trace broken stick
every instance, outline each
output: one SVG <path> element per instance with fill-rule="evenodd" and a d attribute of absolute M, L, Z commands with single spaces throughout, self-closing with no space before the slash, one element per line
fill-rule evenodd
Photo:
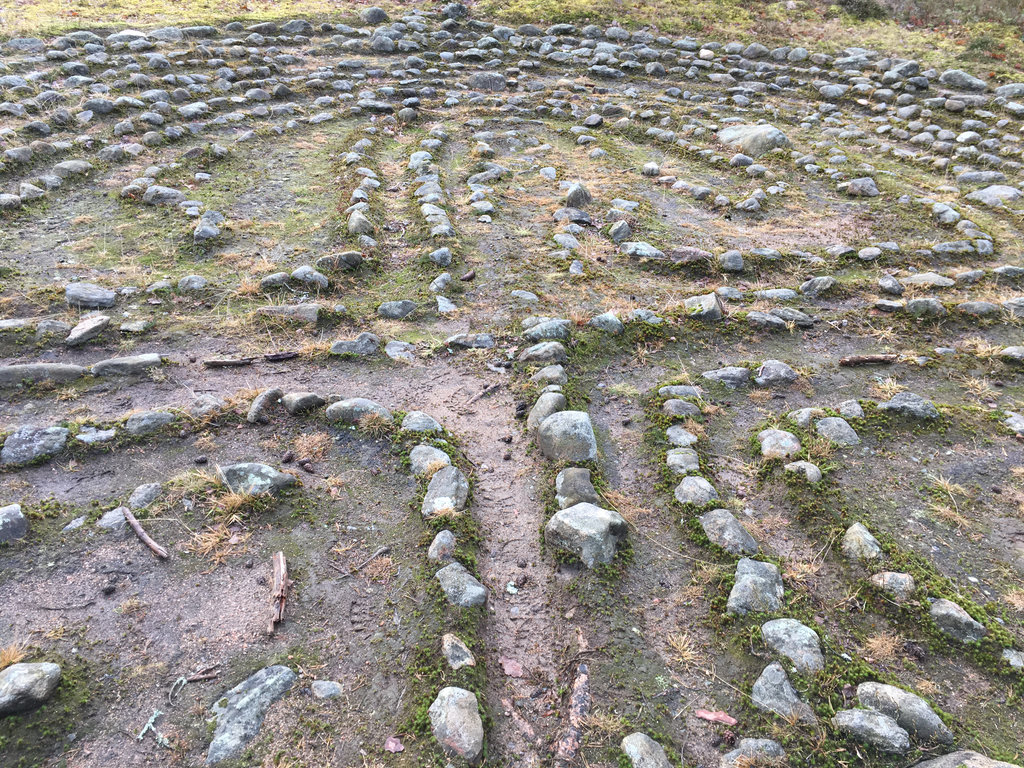
<path fill-rule="evenodd" d="M 895 354 L 869 354 L 865 355 L 853 355 L 841 358 L 839 362 L 839 366 L 848 367 L 862 365 L 879 365 L 892 364 L 898 362 L 898 356 Z"/>
<path fill-rule="evenodd" d="M 579 663 L 569 702 L 568 725 L 556 743 L 554 765 L 558 768 L 569 768 L 578 755 L 581 745 L 584 726 L 590 710 L 592 701 L 589 690 L 589 671 L 586 663 Z"/>
<path fill-rule="evenodd" d="M 502 383 L 500 382 L 489 385 L 466 402 L 465 406 L 471 405 L 485 396 L 501 387 Z"/>
<path fill-rule="evenodd" d="M 376 558 L 381 556 L 390 552 L 390 545 L 386 545 L 381 547 L 377 550 L 369 557 L 350 571 L 344 572 L 340 578 L 347 578 L 356 574 Z M 333 564 L 329 564 L 336 570 L 340 569 Z"/>
<path fill-rule="evenodd" d="M 131 511 L 126 506 L 123 510 L 124 517 L 142 542 L 160 559 L 164 559 L 168 558 L 168 552 L 151 538 L 142 527 L 140 523 Z"/>
<path fill-rule="evenodd" d="M 272 613 L 267 633 L 272 633 L 279 622 L 283 621 L 288 589 L 291 583 L 288 577 L 286 560 L 283 552 L 279 551 L 273 555 L 273 583 L 271 596 L 272 604 Z"/>

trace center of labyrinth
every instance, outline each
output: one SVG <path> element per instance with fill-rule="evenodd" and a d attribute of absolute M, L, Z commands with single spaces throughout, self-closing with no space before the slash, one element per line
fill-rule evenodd
<path fill-rule="evenodd" d="M 494 26 L 455 3 L 433 10 L 347 12 L 349 23 L 272 23 L 86 31 L 0 43 L 0 578 L 0 762 L 6 768 L 152 765 L 297 766 L 755 766 L 1005 766 L 1020 762 L 1024 729 L 1024 397 L 1021 370 L 1024 83 L 1001 83 L 870 50 L 729 43 L 598 26 Z"/>

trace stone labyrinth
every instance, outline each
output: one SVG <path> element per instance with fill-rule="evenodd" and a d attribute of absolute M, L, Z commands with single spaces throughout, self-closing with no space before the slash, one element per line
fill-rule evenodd
<path fill-rule="evenodd" d="M 1024 83 L 1002 83 L 871 50 L 762 46 L 572 24 L 494 26 L 457 4 L 421 11 L 348 10 L 345 21 L 84 31 L 0 44 L 0 438 L 0 751 L 4 767 L 169 765 L 306 766 L 464 765 L 565 766 L 992 766 L 1020 762 L 1024 715 L 1024 395 L 1023 384 Z"/>

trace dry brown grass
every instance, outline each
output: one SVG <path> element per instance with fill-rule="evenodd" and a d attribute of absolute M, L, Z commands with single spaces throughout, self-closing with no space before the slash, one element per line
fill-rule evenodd
<path fill-rule="evenodd" d="M 883 631 L 865 638 L 860 650 L 868 662 L 890 662 L 899 657 L 903 648 L 903 641 L 900 636 L 894 633 Z"/>
<path fill-rule="evenodd" d="M 219 446 L 213 434 L 209 433 L 204 433 L 197 438 L 194 444 L 194 448 L 200 452 L 207 453 L 214 451 Z"/>
<path fill-rule="evenodd" d="M 199 556 L 212 561 L 214 565 L 220 565 L 230 556 L 245 552 L 249 534 L 232 530 L 229 526 L 223 523 L 217 523 L 194 535 L 188 549 Z"/>
<path fill-rule="evenodd" d="M 246 493 L 227 491 L 229 492 L 217 495 L 210 499 L 211 509 L 216 513 L 227 517 L 229 523 L 238 521 L 251 510 L 256 501 L 257 497 Z"/>
<path fill-rule="evenodd" d="M 366 414 L 359 419 L 358 425 L 361 430 L 374 439 L 380 439 L 389 436 L 395 432 L 397 427 L 393 421 L 378 413 L 372 412 Z"/>
<path fill-rule="evenodd" d="M 639 504 L 636 500 L 614 489 L 607 489 L 601 494 L 612 509 L 620 513 L 631 525 L 638 526 L 642 520 L 648 519 L 653 514 L 652 510 Z"/>
<path fill-rule="evenodd" d="M 941 692 L 939 686 L 932 681 L 924 678 L 918 680 L 915 686 L 918 692 L 923 695 L 932 697 L 937 695 Z"/>
<path fill-rule="evenodd" d="M 688 666 L 697 663 L 700 657 L 697 644 L 691 636 L 686 631 L 682 632 L 670 634 L 667 638 L 667 643 L 672 652 L 672 658 L 676 661 Z"/>
<path fill-rule="evenodd" d="M 397 568 L 392 558 L 387 556 L 383 556 L 375 559 L 365 566 L 361 572 L 367 579 L 383 584 L 389 584 L 397 572 Z"/>
<path fill-rule="evenodd" d="M 313 461 L 322 461 L 328 458 L 334 446 L 334 441 L 330 434 L 322 432 L 307 434 L 301 434 L 293 440 L 293 449 L 298 459 L 309 459 Z"/>
<path fill-rule="evenodd" d="M 143 614 L 148 605 L 137 596 L 132 596 L 125 600 L 115 608 L 115 612 L 123 616 L 138 616 Z"/>
<path fill-rule="evenodd" d="M 592 738 L 588 739 L 588 743 L 593 743 L 593 737 L 597 738 L 598 742 L 613 741 L 621 734 L 625 732 L 629 723 L 622 717 L 606 711 L 596 711 L 590 713 L 585 719 L 584 724 Z"/>
<path fill-rule="evenodd" d="M 743 524 L 755 539 L 759 541 L 764 541 L 769 539 L 780 531 L 785 529 L 790 523 L 789 519 L 777 513 L 771 513 L 759 518 L 751 520 L 747 519 L 743 519 Z"/>
<path fill-rule="evenodd" d="M 769 402 L 772 398 L 772 392 L 768 390 L 753 390 L 748 395 L 748 399 L 752 402 L 758 405 L 763 405 Z"/>
<path fill-rule="evenodd" d="M 27 644 L 22 641 L 16 641 L 0 649 L 0 670 L 23 660 L 27 654 Z"/>
<path fill-rule="evenodd" d="M 1020 613 L 1024 613 L 1024 589 L 1018 588 L 1006 593 L 1004 599 L 1009 607 L 1016 612 Z"/>
<path fill-rule="evenodd" d="M 870 386 L 870 391 L 873 396 L 879 399 L 888 400 L 895 395 L 906 390 L 907 388 L 891 377 L 887 377 L 879 381 L 872 382 Z"/>
<path fill-rule="evenodd" d="M 938 503 L 931 503 L 928 505 L 930 517 L 938 522 L 955 527 L 961 530 L 966 529 L 971 527 L 971 521 L 964 516 L 956 509 L 950 505 Z"/>
<path fill-rule="evenodd" d="M 966 339 L 957 345 L 960 350 L 980 358 L 985 359 L 996 357 L 1002 352 L 1002 346 L 991 343 L 982 337 L 978 336 Z"/>

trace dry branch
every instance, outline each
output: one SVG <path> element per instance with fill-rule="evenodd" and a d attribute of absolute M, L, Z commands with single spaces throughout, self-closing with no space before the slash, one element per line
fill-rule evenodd
<path fill-rule="evenodd" d="M 899 357 L 895 354 L 868 354 L 866 355 L 853 355 L 841 358 L 839 362 L 840 366 L 847 367 L 863 365 L 884 365 L 896 363 Z"/>
<path fill-rule="evenodd" d="M 283 552 L 279 551 L 273 555 L 273 581 L 271 597 L 272 605 L 272 613 L 267 632 L 272 634 L 277 624 L 283 621 L 288 590 L 292 582 L 288 578 L 286 559 Z"/>
<path fill-rule="evenodd" d="M 143 543 L 160 559 L 168 559 L 168 553 L 165 548 L 158 544 L 148 535 L 132 512 L 128 508 L 124 508 L 123 513 L 126 520 Z"/>

